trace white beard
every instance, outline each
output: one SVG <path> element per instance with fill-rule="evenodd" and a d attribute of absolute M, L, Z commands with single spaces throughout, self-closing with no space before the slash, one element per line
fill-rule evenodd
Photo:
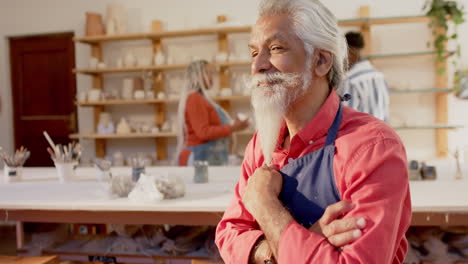
<path fill-rule="evenodd" d="M 304 74 L 292 73 L 257 74 L 253 76 L 247 81 L 247 85 L 252 91 L 251 103 L 254 109 L 255 120 L 264 156 L 264 161 L 267 166 L 271 165 L 272 155 L 276 148 L 280 130 L 285 115 L 289 107 L 296 99 L 304 94 L 310 83 L 311 77 L 310 71 L 306 71 Z"/>

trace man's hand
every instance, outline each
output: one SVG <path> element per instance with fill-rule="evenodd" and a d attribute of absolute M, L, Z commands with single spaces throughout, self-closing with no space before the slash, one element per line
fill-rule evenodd
<path fill-rule="evenodd" d="M 342 215 L 352 209 L 352 204 L 349 202 L 341 201 L 327 207 L 323 215 L 309 230 L 327 238 L 330 244 L 338 248 L 347 245 L 358 238 L 362 235 L 362 230 L 366 225 L 366 220 L 362 218 L 337 219 Z"/>
<path fill-rule="evenodd" d="M 251 253 L 249 264 L 264 264 L 266 259 L 267 261 L 268 259 L 273 261 L 273 263 L 276 263 L 269 245 L 268 244 L 267 240 L 263 238 L 259 238 L 261 239 L 257 242 L 257 244 Z"/>
<path fill-rule="evenodd" d="M 255 217 L 256 213 L 257 206 L 262 206 L 264 200 L 269 199 L 277 199 L 281 191 L 282 185 L 282 176 L 278 171 L 271 167 L 263 166 L 264 167 L 257 168 L 253 175 L 249 177 L 246 189 L 242 197 L 242 201 L 247 210 Z"/>

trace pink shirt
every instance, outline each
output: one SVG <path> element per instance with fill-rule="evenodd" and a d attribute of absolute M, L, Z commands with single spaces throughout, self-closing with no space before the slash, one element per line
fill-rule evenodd
<path fill-rule="evenodd" d="M 344 218 L 363 217 L 368 221 L 362 236 L 339 252 L 324 237 L 309 231 L 293 220 L 283 231 L 279 244 L 278 263 L 285 264 L 318 263 L 403 263 L 408 246 L 405 234 L 410 224 L 411 216 L 411 206 L 405 149 L 398 135 L 385 123 L 367 114 L 361 113 L 344 106 L 342 120 L 335 144 L 336 148 L 333 164 L 335 180 L 342 200 L 351 201 L 354 207 Z M 226 264 L 247 264 L 251 249 L 259 237 L 263 235 L 257 222 L 245 208 L 241 200 L 242 194 L 245 190 L 248 178 L 262 165 L 264 160 L 257 134 L 255 134 L 246 149 L 240 179 L 235 188 L 234 197 L 217 228 L 216 242 Z M 293 159 L 303 156 L 324 146 L 326 139 L 326 134 L 334 119 L 339 105 L 339 98 L 333 90 L 318 113 L 297 135 L 292 138 L 289 150 L 278 147 L 273 156 L 273 163 L 281 168 Z M 288 131 L 284 125 L 280 134 L 280 147 Z"/>

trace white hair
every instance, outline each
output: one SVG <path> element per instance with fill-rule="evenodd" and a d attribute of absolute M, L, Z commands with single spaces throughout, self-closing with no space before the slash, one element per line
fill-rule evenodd
<path fill-rule="evenodd" d="M 345 66 L 347 66 L 347 46 L 344 35 L 338 25 L 335 17 L 319 0 L 264 0 L 260 3 L 259 16 L 269 15 L 286 14 L 290 17 L 296 35 L 303 41 L 306 54 L 311 58 L 315 48 L 323 49 L 329 52 L 333 55 L 333 65 L 327 76 L 330 87 L 334 88 L 338 88 L 343 80 L 345 71 Z"/>
<path fill-rule="evenodd" d="M 216 109 L 220 109 L 226 116 L 230 123 L 232 119 L 229 114 L 221 107 L 217 103 L 213 101 L 207 93 L 208 85 L 205 80 L 208 76 L 207 68 L 209 64 L 207 60 L 197 60 L 190 63 L 186 70 L 185 75 L 185 83 L 182 88 L 181 95 L 179 100 L 177 118 L 178 123 L 176 155 L 173 160 L 174 165 L 178 165 L 178 161 L 180 152 L 186 147 L 187 139 L 187 132 L 185 116 L 186 108 L 186 104 L 188 96 L 193 93 L 198 92 Z M 233 143 L 235 146 L 235 139 Z"/>

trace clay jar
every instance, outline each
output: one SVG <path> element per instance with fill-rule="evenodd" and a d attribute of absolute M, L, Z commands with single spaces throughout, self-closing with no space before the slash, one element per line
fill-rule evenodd
<path fill-rule="evenodd" d="M 86 14 L 86 35 L 89 36 L 100 35 L 104 35 L 104 28 L 101 14 L 88 12 Z"/>

